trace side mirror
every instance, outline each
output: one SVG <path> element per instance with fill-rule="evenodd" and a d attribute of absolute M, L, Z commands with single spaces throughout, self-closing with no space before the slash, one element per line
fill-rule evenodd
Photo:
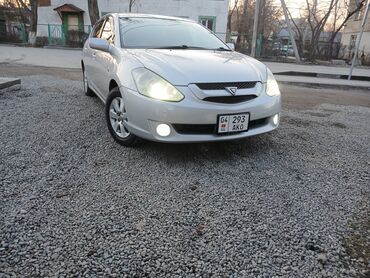
<path fill-rule="evenodd" d="M 235 46 L 234 43 L 227 43 L 227 45 L 231 50 L 235 50 Z"/>
<path fill-rule="evenodd" d="M 89 44 L 90 48 L 103 51 L 106 52 L 110 52 L 110 45 L 108 41 L 100 38 L 89 38 Z"/>

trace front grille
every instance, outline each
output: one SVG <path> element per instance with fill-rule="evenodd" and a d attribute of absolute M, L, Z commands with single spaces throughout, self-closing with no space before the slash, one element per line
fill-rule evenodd
<path fill-rule="evenodd" d="M 201 124 L 197 125 L 193 124 L 172 124 L 173 128 L 175 129 L 177 133 L 187 135 L 205 135 L 216 134 L 217 132 L 217 125 L 215 124 Z M 266 124 L 268 120 L 268 118 L 261 118 L 263 119 L 253 120 L 249 122 L 249 129 L 257 128 Z"/>
<path fill-rule="evenodd" d="M 239 103 L 251 100 L 257 97 L 256 95 L 242 95 L 240 96 L 223 96 L 211 97 L 207 97 L 203 99 L 205 101 L 217 103 L 221 103 L 232 104 Z"/>
<path fill-rule="evenodd" d="M 216 125 L 212 124 L 201 124 L 197 125 L 187 124 L 173 124 L 173 126 L 177 133 L 182 134 L 212 134 L 216 132 Z"/>
<path fill-rule="evenodd" d="M 225 82 L 221 83 L 198 83 L 196 84 L 200 89 L 205 90 L 223 90 L 227 87 L 236 87 L 239 89 L 243 89 L 254 88 L 257 82 Z"/>

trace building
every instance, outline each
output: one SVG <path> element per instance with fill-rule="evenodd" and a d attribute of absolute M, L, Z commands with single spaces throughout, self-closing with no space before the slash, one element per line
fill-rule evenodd
<path fill-rule="evenodd" d="M 361 30 L 361 26 L 366 9 L 366 5 L 364 5 L 361 10 L 352 16 L 347 22 L 344 28 L 341 42 L 342 46 L 342 50 L 341 50 L 343 58 L 349 60 L 353 57 L 357 38 L 359 35 Z M 370 11 L 367 16 L 367 20 L 365 26 L 364 31 L 359 47 L 359 57 L 360 61 L 364 64 L 370 65 Z M 349 8 L 353 10 L 354 5 L 356 0 L 351 0 Z"/>
<path fill-rule="evenodd" d="M 38 17 L 38 27 L 37 36 L 47 38 L 51 44 L 72 44 L 75 39 L 80 39 L 87 36 L 91 29 L 87 0 L 39 0 Z M 137 13 L 143 13 L 156 14 L 188 18 L 199 22 L 215 32 L 220 38 L 225 39 L 226 34 L 229 0 L 136 0 L 132 7 L 132 12 Z M 99 9 L 101 16 L 111 12 L 127 13 L 129 9 L 129 0 L 98 0 Z"/>

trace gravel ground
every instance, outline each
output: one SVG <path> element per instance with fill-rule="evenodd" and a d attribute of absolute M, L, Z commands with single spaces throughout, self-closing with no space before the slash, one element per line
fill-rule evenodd
<path fill-rule="evenodd" d="M 240 141 L 208 144 L 172 145 L 144 142 L 137 148 L 125 148 L 115 143 L 108 133 L 105 123 L 103 106 L 97 98 L 88 98 L 83 95 L 80 82 L 40 75 L 22 78 L 24 90 L 0 94 L 0 183 L 0 276 L 73 276 L 200 277 L 277 277 L 332 277 L 365 276 L 369 257 L 363 251 L 353 257 L 347 246 L 357 247 L 351 240 L 353 233 L 360 233 L 349 223 L 359 218 L 369 223 L 370 172 L 369 108 L 354 106 L 322 105 L 315 109 L 299 111 L 284 110 L 281 127 L 275 132 Z M 360 246 L 370 246 L 368 229 L 364 229 Z"/>

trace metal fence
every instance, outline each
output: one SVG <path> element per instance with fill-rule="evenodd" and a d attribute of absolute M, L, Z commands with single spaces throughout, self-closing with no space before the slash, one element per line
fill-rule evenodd
<path fill-rule="evenodd" d="M 11 23 L 7 24 L 2 22 L 0 22 L 0 42 L 21 43 L 26 43 L 28 40 L 28 32 L 29 27 L 21 23 Z"/>
<path fill-rule="evenodd" d="M 43 45 L 52 45 L 63 46 L 78 47 L 82 47 L 84 43 L 88 37 L 91 31 L 91 25 L 78 26 L 78 25 L 74 26 L 68 25 L 48 24 L 46 25 L 38 25 L 39 34 L 44 34 L 47 36 L 38 36 L 38 44 Z"/>
<path fill-rule="evenodd" d="M 91 29 L 91 25 L 81 25 L 77 26 L 54 24 L 39 24 L 37 27 L 38 31 L 38 35 L 36 41 L 36 46 L 48 46 L 46 45 L 56 46 L 82 47 L 85 41 L 88 37 L 90 33 Z M 29 27 L 21 23 L 14 23 L 6 24 L 0 22 L 0 42 L 13 43 L 28 44 L 28 37 Z"/>

